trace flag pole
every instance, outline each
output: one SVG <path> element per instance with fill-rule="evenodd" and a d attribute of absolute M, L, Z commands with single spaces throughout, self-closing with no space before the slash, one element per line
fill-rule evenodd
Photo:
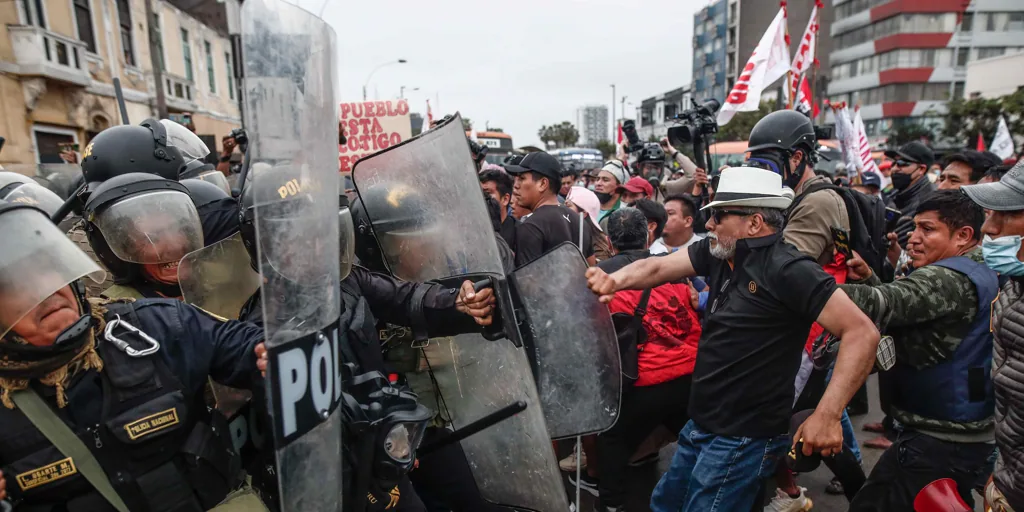
<path fill-rule="evenodd" d="M 811 70 L 811 81 L 809 85 L 811 92 L 811 120 L 813 125 L 816 120 L 813 114 L 815 109 L 818 105 L 816 97 L 817 74 L 820 63 L 818 59 L 818 42 L 820 38 L 820 15 L 823 4 L 820 0 L 816 0 L 815 3 L 816 10 L 815 11 L 817 19 L 815 22 L 817 28 L 815 32 L 814 51 L 814 59 Z"/>
<path fill-rule="evenodd" d="M 787 0 L 780 0 L 780 6 L 784 12 L 784 21 L 785 37 L 786 51 L 789 52 L 791 43 L 790 34 L 788 28 L 788 17 Z M 785 86 L 788 93 L 787 96 L 787 109 L 792 109 L 794 100 L 793 81 L 793 75 L 791 70 L 786 75 L 786 82 Z"/>

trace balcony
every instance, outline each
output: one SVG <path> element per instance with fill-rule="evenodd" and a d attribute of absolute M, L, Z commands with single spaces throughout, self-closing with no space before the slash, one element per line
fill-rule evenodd
<path fill-rule="evenodd" d="M 165 72 L 164 76 L 165 98 L 168 106 L 175 109 L 186 111 L 195 110 L 198 106 L 194 97 L 194 82 Z"/>
<path fill-rule="evenodd" d="M 36 26 L 8 25 L 15 61 L 18 67 L 17 73 L 24 76 L 37 76 L 79 86 L 89 86 L 91 79 L 85 57 L 87 48 L 85 43 L 46 30 Z"/>

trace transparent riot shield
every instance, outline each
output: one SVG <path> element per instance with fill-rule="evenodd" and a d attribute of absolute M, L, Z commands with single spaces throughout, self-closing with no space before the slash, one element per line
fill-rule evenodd
<path fill-rule="evenodd" d="M 504 277 L 499 254 L 459 115 L 453 119 L 417 137 L 357 162 L 351 175 L 389 269 L 397 277 L 414 282 L 464 275 Z M 549 511 L 569 510 L 526 352 L 508 339 L 490 341 L 475 333 L 433 340 L 423 351 L 442 396 L 442 415 L 458 429 L 519 401 L 527 402 L 527 410 L 471 436 L 461 442 L 482 496 L 490 502 L 522 510 Z"/>
<path fill-rule="evenodd" d="M 179 285 L 182 291 L 183 301 L 201 308 L 206 311 L 225 318 L 236 319 L 243 305 L 260 288 L 260 276 L 252 270 L 248 254 L 243 244 L 240 232 L 231 237 L 188 254 L 181 261 L 178 268 Z"/>
<path fill-rule="evenodd" d="M 281 0 L 247 0 L 241 8 L 244 69 L 243 95 L 253 168 L 262 169 L 251 174 L 256 236 L 262 281 L 261 294 L 266 343 L 269 359 L 267 383 L 282 511 L 337 511 L 341 509 L 342 369 L 340 363 L 338 321 L 340 312 L 337 145 L 338 131 L 337 117 L 335 33 L 321 18 Z"/>
<path fill-rule="evenodd" d="M 566 242 L 513 272 L 513 278 L 525 316 L 520 325 L 529 326 L 535 361 L 536 379 L 549 433 L 552 438 L 562 438 L 607 430 L 615 423 L 619 411 L 621 392 L 621 369 L 617 337 L 608 308 L 588 288 L 585 275 L 587 264 L 579 250 L 571 243 Z"/>

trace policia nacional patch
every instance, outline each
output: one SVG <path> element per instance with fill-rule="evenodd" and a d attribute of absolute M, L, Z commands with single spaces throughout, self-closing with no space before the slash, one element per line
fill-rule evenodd
<path fill-rule="evenodd" d="M 16 479 L 22 491 L 27 491 L 36 487 L 47 484 L 77 474 L 78 471 L 71 457 L 69 457 L 36 469 L 31 470 L 17 475 Z"/>

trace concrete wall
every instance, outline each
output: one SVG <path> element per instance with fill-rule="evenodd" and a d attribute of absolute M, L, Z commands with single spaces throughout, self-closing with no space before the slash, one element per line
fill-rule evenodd
<path fill-rule="evenodd" d="M 1013 93 L 1020 87 L 1024 85 L 1024 51 L 990 58 L 972 61 L 968 63 L 964 92 L 965 98 L 970 98 L 973 93 L 979 93 L 982 98 L 994 98 Z"/>

